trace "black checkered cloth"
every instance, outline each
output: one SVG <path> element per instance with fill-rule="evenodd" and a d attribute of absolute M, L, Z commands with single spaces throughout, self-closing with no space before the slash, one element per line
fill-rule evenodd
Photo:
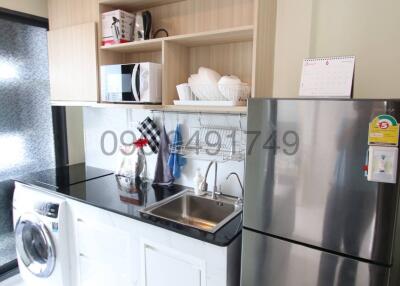
<path fill-rule="evenodd" d="M 144 121 L 139 124 L 138 129 L 140 132 L 148 141 L 149 146 L 154 153 L 158 153 L 160 140 L 160 131 L 158 127 L 151 118 L 147 117 Z"/>

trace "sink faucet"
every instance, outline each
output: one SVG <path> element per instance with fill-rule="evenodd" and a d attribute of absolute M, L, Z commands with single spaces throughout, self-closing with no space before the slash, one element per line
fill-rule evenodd
<path fill-rule="evenodd" d="M 211 194 L 212 199 L 216 199 L 217 197 L 218 192 L 217 191 L 217 162 L 215 161 L 211 161 L 208 166 L 206 171 L 204 179 L 201 185 L 201 191 L 203 192 L 207 192 L 208 188 L 207 179 L 209 171 L 213 163 L 215 166 L 215 171 L 214 182 L 214 186 L 212 192 L 212 196 Z"/>
<path fill-rule="evenodd" d="M 242 198 L 238 198 L 237 202 L 238 204 L 242 204 L 243 203 L 244 195 L 244 188 L 239 176 L 236 172 L 231 172 L 231 174 L 230 172 L 226 178 L 227 181 L 232 175 L 236 176 L 237 179 L 240 185 L 242 194 Z"/>

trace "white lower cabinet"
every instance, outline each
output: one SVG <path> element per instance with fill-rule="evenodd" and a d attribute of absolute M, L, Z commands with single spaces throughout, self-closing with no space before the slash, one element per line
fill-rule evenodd
<path fill-rule="evenodd" d="M 227 247 L 221 247 L 192 238 L 111 212 L 73 200 L 69 200 L 72 216 L 71 230 L 75 239 L 73 250 L 75 262 L 71 266 L 76 274 L 74 285 L 84 286 L 89 285 L 154 286 L 238 286 L 240 269 L 240 248 L 241 240 L 240 236 Z"/>
<path fill-rule="evenodd" d="M 130 240 L 129 233 L 120 229 L 100 223 L 93 223 L 93 221 L 83 221 L 81 220 L 77 222 L 77 236 L 79 255 L 79 268 L 80 285 L 84 286 L 101 285 L 131 285 L 128 266 L 131 262 L 128 253 L 133 251 L 129 241 Z M 116 277 L 109 276 L 109 273 L 121 273 Z"/>
<path fill-rule="evenodd" d="M 150 242 L 141 243 L 142 259 L 142 271 L 141 275 L 142 279 L 142 285 L 149 286 L 169 285 L 180 286 L 188 286 L 186 285 L 199 286 L 206 285 L 206 278 L 205 274 L 206 262 L 202 260 L 165 247 L 160 245 L 156 245 Z"/>
<path fill-rule="evenodd" d="M 73 257 L 75 261 L 71 266 L 76 274 L 74 285 L 85 286 L 135 285 L 139 285 L 137 268 L 140 264 L 136 262 L 140 258 L 138 250 L 135 255 L 135 250 L 139 241 L 133 238 L 128 221 L 124 219 L 119 219 L 118 215 L 101 209 L 72 200 L 68 201 L 72 214 L 71 227 L 74 238 Z"/>

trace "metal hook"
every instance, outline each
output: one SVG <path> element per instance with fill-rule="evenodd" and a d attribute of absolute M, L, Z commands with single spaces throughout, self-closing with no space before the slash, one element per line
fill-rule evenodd
<path fill-rule="evenodd" d="M 153 122 L 154 120 L 154 112 L 155 111 L 151 110 L 151 118 Z"/>
<path fill-rule="evenodd" d="M 241 132 L 243 129 L 242 127 L 241 114 L 239 114 L 239 126 Z"/>
<path fill-rule="evenodd" d="M 162 123 L 164 127 L 165 125 L 165 113 L 163 109 L 162 114 Z"/>
<path fill-rule="evenodd" d="M 176 112 L 176 116 L 177 124 L 179 124 L 179 112 Z"/>
<path fill-rule="evenodd" d="M 198 113 L 198 118 L 199 126 L 201 127 L 202 126 L 201 119 L 201 112 Z"/>

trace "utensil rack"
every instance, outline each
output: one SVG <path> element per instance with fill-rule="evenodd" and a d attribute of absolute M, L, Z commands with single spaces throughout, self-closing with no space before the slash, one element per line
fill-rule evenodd
<path fill-rule="evenodd" d="M 209 161 L 212 160 L 220 162 L 233 161 L 243 161 L 245 157 L 245 143 L 242 128 L 215 126 L 200 126 L 190 128 L 189 139 L 186 144 L 170 144 L 169 148 L 171 153 L 181 155 L 187 158 L 191 158 L 199 160 L 205 160 Z"/>

